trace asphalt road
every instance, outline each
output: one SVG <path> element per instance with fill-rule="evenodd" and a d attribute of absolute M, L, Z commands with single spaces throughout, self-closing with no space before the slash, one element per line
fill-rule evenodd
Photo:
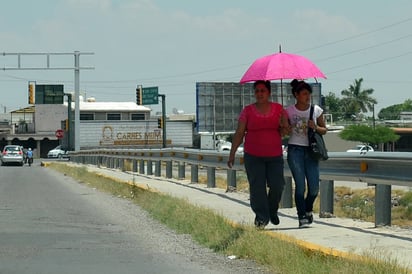
<path fill-rule="evenodd" d="M 31 167 L 7 166 L 0 167 L 0 273 L 43 273 L 89 273 L 230 273 L 266 273 L 251 261 L 243 260 L 231 260 L 225 256 L 217 254 L 196 244 L 186 235 L 178 235 L 152 219 L 137 206 L 126 200 L 100 192 L 52 170 L 40 167 L 39 162 L 35 162 Z"/>

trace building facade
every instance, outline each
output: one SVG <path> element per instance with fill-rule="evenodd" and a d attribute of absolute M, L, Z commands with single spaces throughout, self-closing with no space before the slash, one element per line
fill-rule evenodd
<path fill-rule="evenodd" d="M 151 119 L 150 114 L 151 108 L 138 105 L 133 102 L 96 102 L 92 100 L 80 101 L 80 149 L 107 147 L 117 147 L 121 148 L 138 147 L 161 147 L 163 143 L 163 129 L 158 128 L 157 118 Z M 9 144 L 14 144 L 33 149 L 36 157 L 46 157 L 49 150 L 59 145 L 67 148 L 69 144 L 74 148 L 74 102 L 72 102 L 70 117 L 68 111 L 68 103 L 59 104 L 37 104 L 31 107 L 11 112 L 10 115 L 2 115 L 3 119 L 0 123 L 0 149 Z M 173 121 L 166 121 L 166 143 L 171 146 L 191 147 L 193 142 L 193 120 Z M 60 139 L 56 137 L 56 131 L 64 128 L 64 137 Z"/>

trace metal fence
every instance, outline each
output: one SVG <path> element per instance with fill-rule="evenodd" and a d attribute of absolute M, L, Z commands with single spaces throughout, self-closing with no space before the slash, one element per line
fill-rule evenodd
<path fill-rule="evenodd" d="M 392 185 L 412 187 L 412 153 L 404 152 L 369 152 L 365 154 L 342 152 L 329 152 L 329 160 L 320 162 L 320 217 L 333 216 L 334 186 L 334 180 L 343 180 L 364 182 L 375 187 L 375 226 L 391 225 L 391 189 Z M 132 161 L 132 172 L 160 177 L 162 173 L 160 168 L 165 167 L 165 178 L 173 178 L 173 166 L 177 166 L 177 179 L 185 179 L 186 165 L 190 165 L 191 182 L 198 183 L 199 166 L 207 168 L 207 187 L 216 187 L 216 169 L 226 170 L 227 189 L 236 189 L 236 171 L 244 171 L 243 154 L 237 153 L 232 170 L 227 167 L 228 153 L 193 149 L 171 148 L 164 149 L 111 149 L 83 150 L 69 153 L 71 161 L 84 164 L 89 164 L 124 170 L 125 160 Z M 292 190 L 292 175 L 285 160 L 285 187 L 281 203 L 283 208 L 293 207 Z"/>

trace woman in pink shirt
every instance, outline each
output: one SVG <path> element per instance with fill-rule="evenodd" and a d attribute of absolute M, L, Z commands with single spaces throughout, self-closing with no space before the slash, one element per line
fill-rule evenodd
<path fill-rule="evenodd" d="M 247 177 L 249 182 L 250 198 L 251 207 L 255 214 L 255 219 L 254 223 L 257 228 L 263 229 L 270 221 L 275 225 L 279 225 L 279 219 L 277 213 L 284 185 L 284 165 L 282 145 L 282 136 L 288 133 L 289 124 L 287 115 L 281 104 L 270 102 L 271 86 L 269 81 L 255 81 L 254 86 L 256 102 L 247 106 L 241 111 L 238 121 L 238 126 L 233 138 L 228 163 L 230 169 L 233 165 L 236 151 L 240 144 L 244 141 L 244 160 Z"/>

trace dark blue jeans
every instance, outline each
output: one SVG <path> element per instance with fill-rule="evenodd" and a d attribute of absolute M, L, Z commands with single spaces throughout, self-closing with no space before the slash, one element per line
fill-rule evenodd
<path fill-rule="evenodd" d="M 251 207 L 256 216 L 256 219 L 264 223 L 268 223 L 271 215 L 277 214 L 285 182 L 284 181 L 284 163 L 283 156 L 275 157 L 258 157 L 245 153 L 244 154 L 244 159 L 245 167 L 249 184 L 250 196 L 250 201 Z"/>
<path fill-rule="evenodd" d="M 298 216 L 301 218 L 305 216 L 307 212 L 313 212 L 313 205 L 319 191 L 319 161 L 313 160 L 310 156 L 308 152 L 308 147 L 292 145 L 288 145 L 288 154 L 287 159 L 289 167 L 292 173 L 295 184 L 295 202 Z M 306 185 L 307 187 L 307 192 L 305 198 Z"/>

